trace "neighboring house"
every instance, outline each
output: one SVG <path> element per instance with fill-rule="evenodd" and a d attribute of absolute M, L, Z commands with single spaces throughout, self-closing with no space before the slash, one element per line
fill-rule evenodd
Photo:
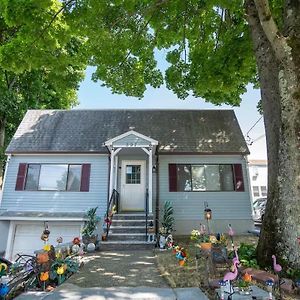
<path fill-rule="evenodd" d="M 267 160 L 249 160 L 249 174 L 252 192 L 252 200 L 254 201 L 259 198 L 263 197 L 267 197 L 267 185 L 268 175 Z"/>
<path fill-rule="evenodd" d="M 40 110 L 30 110 L 25 116 L 7 149 L 8 160 L 4 181 L 3 197 L 0 208 L 0 251 L 6 251 L 6 257 L 13 258 L 19 252 L 31 252 L 42 246 L 40 236 L 44 226 L 50 226 L 50 242 L 55 243 L 58 236 L 62 236 L 66 241 L 80 235 L 85 213 L 89 208 L 98 206 L 98 214 L 103 218 L 107 208 L 107 203 L 114 190 L 118 191 L 120 198 L 119 212 L 129 212 L 141 216 L 145 215 L 146 199 L 148 199 L 148 213 L 156 220 L 166 200 L 170 200 L 174 209 L 176 234 L 189 234 L 192 229 L 199 227 L 199 222 L 204 222 L 203 210 L 206 201 L 213 212 L 212 229 L 216 232 L 226 232 L 228 223 L 232 224 L 237 232 L 245 232 L 252 226 L 250 197 L 246 158 L 249 152 L 233 110 Z"/>

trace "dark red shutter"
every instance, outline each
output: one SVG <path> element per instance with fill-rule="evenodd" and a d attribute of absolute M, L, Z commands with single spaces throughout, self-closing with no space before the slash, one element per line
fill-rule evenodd
<path fill-rule="evenodd" d="M 234 179 L 235 191 L 244 191 L 244 183 L 243 176 L 242 165 L 240 164 L 235 164 L 233 165 L 234 175 Z"/>
<path fill-rule="evenodd" d="M 27 164 L 25 163 L 20 163 L 19 166 L 17 177 L 16 183 L 15 190 L 19 191 L 24 190 L 25 186 L 25 183 L 27 171 Z"/>
<path fill-rule="evenodd" d="M 176 192 L 177 190 L 177 165 L 175 164 L 169 164 L 169 191 L 172 192 Z"/>
<path fill-rule="evenodd" d="M 90 177 L 91 165 L 89 164 L 83 164 L 82 167 L 81 178 L 81 182 L 80 191 L 84 192 L 88 192 L 89 190 L 90 181 Z"/>

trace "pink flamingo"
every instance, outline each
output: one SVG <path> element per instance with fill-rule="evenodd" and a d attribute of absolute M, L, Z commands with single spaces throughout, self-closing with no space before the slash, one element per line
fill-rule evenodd
<path fill-rule="evenodd" d="M 240 264 L 239 257 L 236 249 L 233 251 L 235 252 L 235 256 L 232 260 L 233 264 L 235 263 L 233 262 L 237 262 L 237 264 Z"/>
<path fill-rule="evenodd" d="M 276 256 L 274 255 L 272 255 L 273 263 L 273 268 L 275 273 L 279 273 L 283 270 L 282 269 L 281 265 L 276 263 Z"/>
<path fill-rule="evenodd" d="M 231 281 L 236 279 L 238 274 L 238 267 L 237 269 L 238 262 L 236 259 L 233 264 L 234 266 L 234 272 L 228 272 L 224 275 L 223 280 L 224 281 Z"/>
<path fill-rule="evenodd" d="M 282 283 L 279 274 L 282 270 L 282 266 L 279 264 L 277 264 L 276 260 L 276 256 L 274 255 L 272 255 L 273 263 L 273 268 L 275 273 L 277 273 L 278 281 L 278 286 L 280 297 L 280 299 L 282 299 L 281 286 Z"/>

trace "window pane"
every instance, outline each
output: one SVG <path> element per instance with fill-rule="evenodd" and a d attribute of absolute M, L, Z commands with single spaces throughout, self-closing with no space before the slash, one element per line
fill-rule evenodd
<path fill-rule="evenodd" d="M 220 178 L 221 190 L 224 191 L 233 191 L 234 189 L 233 178 L 232 165 L 221 165 L 219 166 L 220 172 Z"/>
<path fill-rule="evenodd" d="M 191 180 L 192 176 L 191 171 L 191 165 L 177 165 L 177 185 L 178 191 L 191 191 Z"/>
<path fill-rule="evenodd" d="M 218 191 L 221 189 L 220 182 L 219 165 L 206 165 L 205 168 L 206 186 L 206 190 L 209 191 Z"/>
<path fill-rule="evenodd" d="M 29 164 L 28 166 L 26 179 L 25 190 L 37 190 L 38 188 L 38 182 L 39 178 L 40 166 L 39 164 Z"/>
<path fill-rule="evenodd" d="M 259 187 L 258 186 L 254 186 L 252 187 L 253 189 L 253 196 L 255 197 L 259 197 L 260 195 L 259 191 Z"/>
<path fill-rule="evenodd" d="M 205 191 L 206 189 L 205 169 L 205 167 L 200 165 L 195 165 L 193 166 L 192 167 L 192 187 L 193 191 Z"/>
<path fill-rule="evenodd" d="M 261 195 L 264 197 L 268 196 L 267 195 L 267 187 L 265 186 L 261 186 Z"/>
<path fill-rule="evenodd" d="M 66 190 L 66 185 L 68 169 L 68 165 L 54 165 L 48 164 L 50 165 L 41 165 L 40 177 L 39 186 L 39 190 Z"/>
<path fill-rule="evenodd" d="M 141 173 L 140 175 L 141 169 L 141 165 L 126 165 L 126 184 L 140 184 L 141 182 Z"/>
<path fill-rule="evenodd" d="M 80 190 L 81 176 L 81 165 L 69 165 L 69 170 L 68 179 L 67 190 L 70 191 L 78 191 Z"/>

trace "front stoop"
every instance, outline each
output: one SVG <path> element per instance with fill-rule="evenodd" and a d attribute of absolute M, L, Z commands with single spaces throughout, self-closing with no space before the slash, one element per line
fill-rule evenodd
<path fill-rule="evenodd" d="M 156 242 L 150 242 L 146 240 L 146 217 L 144 213 L 135 213 L 127 214 L 121 213 L 123 214 L 116 214 L 114 215 L 112 223 L 107 241 L 102 241 L 99 249 L 105 251 L 110 250 L 141 250 L 154 249 Z M 148 226 L 153 219 L 153 214 L 148 215 Z"/>

